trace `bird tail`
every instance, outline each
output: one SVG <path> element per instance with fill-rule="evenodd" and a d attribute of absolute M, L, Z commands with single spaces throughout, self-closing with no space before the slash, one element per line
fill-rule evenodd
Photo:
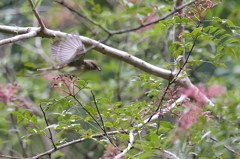
<path fill-rule="evenodd" d="M 63 66 L 52 66 L 54 67 L 42 68 L 37 69 L 37 71 L 41 71 L 41 72 L 55 70 L 59 70 L 63 68 Z"/>
<path fill-rule="evenodd" d="M 42 71 L 40 72 L 46 71 L 55 70 L 50 67 L 48 68 L 40 68 L 36 70 L 38 71 Z"/>

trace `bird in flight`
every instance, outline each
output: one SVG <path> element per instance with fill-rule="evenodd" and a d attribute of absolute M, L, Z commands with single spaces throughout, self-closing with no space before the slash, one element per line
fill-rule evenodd
<path fill-rule="evenodd" d="M 80 38 L 78 33 L 76 34 L 66 35 L 65 39 L 59 41 L 59 40 L 53 42 L 51 46 L 51 50 L 53 59 L 57 61 L 58 64 L 55 66 L 44 68 L 36 69 L 39 71 L 59 70 L 67 66 L 73 67 L 75 71 L 79 72 L 83 72 L 92 70 L 96 70 L 101 71 L 101 70 L 95 61 L 91 60 L 84 60 L 84 58 L 86 51 L 84 46 Z"/>

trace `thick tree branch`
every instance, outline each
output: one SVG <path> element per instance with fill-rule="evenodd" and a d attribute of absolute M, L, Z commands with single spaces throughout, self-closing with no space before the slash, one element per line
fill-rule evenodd
<path fill-rule="evenodd" d="M 177 72 L 172 72 L 169 70 L 158 67 L 144 61 L 126 52 L 106 45 L 101 43 L 98 41 L 88 38 L 89 37 L 80 36 L 81 39 L 84 44 L 90 46 L 94 46 L 96 47 L 92 49 L 94 49 L 105 55 L 113 57 L 120 60 L 132 65 L 139 69 L 144 71 L 150 74 L 169 80 L 171 78 L 169 77 L 174 78 L 177 74 L 180 75 L 180 72 L 176 73 Z M 27 39 L 38 36 L 43 38 L 46 37 L 46 38 L 53 37 L 51 38 L 58 37 L 62 37 L 66 36 L 66 33 L 61 32 L 48 29 L 45 30 L 45 32 L 42 31 L 38 28 L 30 27 L 32 28 L 18 27 L 13 27 L 9 26 L 9 27 L 1 25 L 0 26 L 0 32 L 6 32 L 14 34 L 21 31 L 22 35 L 18 35 L 11 38 L 3 39 L 5 40 L 0 40 L 0 46 L 6 44 L 15 42 L 20 40 Z M 201 96 L 205 103 L 209 103 L 212 105 L 214 104 L 203 94 L 199 91 L 197 87 L 193 85 L 188 77 L 186 77 L 178 80 L 174 80 L 177 84 L 187 89 L 189 89 L 193 90 L 196 94 L 196 95 Z"/>
<path fill-rule="evenodd" d="M 36 36 L 37 34 L 37 32 L 36 31 L 32 31 L 28 30 L 27 33 L 21 35 L 17 35 L 13 37 L 1 40 L 0 41 L 0 46 L 4 44 L 14 43 L 15 42 L 22 40 L 31 38 Z"/>
<path fill-rule="evenodd" d="M 171 71 L 157 67 L 138 58 L 128 53 L 111 47 L 98 42 L 98 41 L 91 39 L 86 37 L 80 36 L 82 41 L 85 45 L 91 46 L 95 46 L 95 48 L 94 49 L 100 52 L 109 56 L 113 57 L 130 64 L 144 71 L 157 76 L 164 78 L 164 79 L 168 79 L 171 74 Z M 11 43 L 20 40 L 31 38 L 36 36 L 49 37 L 61 37 L 66 35 L 66 33 L 61 32 L 48 29 L 47 28 L 45 32 L 42 32 L 36 28 L 31 28 L 32 31 L 26 34 L 18 35 L 14 37 L 2 40 L 0 40 L 0 45 Z M 26 28 L 22 28 L 16 27 L 11 27 L 9 28 L 5 26 L 0 26 L 0 31 L 5 31 L 14 33 L 19 30 L 23 33 L 28 31 Z"/>

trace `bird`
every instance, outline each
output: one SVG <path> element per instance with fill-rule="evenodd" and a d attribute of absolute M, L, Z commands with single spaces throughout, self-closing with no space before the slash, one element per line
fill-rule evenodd
<path fill-rule="evenodd" d="M 80 72 L 80 73 L 88 71 L 95 70 L 101 71 L 100 67 L 98 65 L 95 61 L 91 60 L 84 59 L 86 51 L 86 50 L 80 38 L 78 33 L 75 33 L 71 34 L 67 34 L 64 39 L 60 40 L 55 40 L 51 45 L 51 50 L 53 59 L 57 61 L 57 65 L 52 67 L 44 68 L 37 69 L 37 71 L 43 71 L 41 72 L 55 70 L 60 70 L 67 66 L 73 67 L 74 68 L 74 72 Z"/>

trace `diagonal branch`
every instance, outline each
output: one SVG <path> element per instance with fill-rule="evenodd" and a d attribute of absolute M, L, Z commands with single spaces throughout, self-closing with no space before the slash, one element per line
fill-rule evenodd
<path fill-rule="evenodd" d="M 146 118 L 143 122 L 143 124 L 139 124 L 134 126 L 135 128 L 132 129 L 129 134 L 129 142 L 127 148 L 125 148 L 122 152 L 117 155 L 116 155 L 114 159 L 118 159 L 124 156 L 133 146 L 134 139 L 134 135 L 133 133 L 136 129 L 137 128 L 141 128 L 147 123 L 151 121 L 157 120 L 159 117 L 160 116 L 164 113 L 170 112 L 169 111 L 180 103 L 181 103 L 188 97 L 185 95 L 181 95 L 179 99 L 177 99 L 173 104 L 172 102 L 171 106 L 164 109 L 158 113 L 152 116 L 147 119 Z M 164 150 L 164 153 L 168 153 L 166 154 L 170 155 L 176 159 L 178 159 L 178 157 L 174 154 L 166 150 Z"/>
<path fill-rule="evenodd" d="M 179 23 L 181 24 L 178 24 L 178 26 L 176 26 L 172 29 L 174 29 L 173 41 L 175 41 L 184 42 L 184 38 L 180 37 L 180 34 L 184 32 L 184 28 L 185 28 L 183 23 Z M 185 50 L 183 50 L 181 54 L 182 56 L 181 61 L 180 59 L 180 64 L 181 66 L 184 65 L 185 59 Z M 182 5 L 183 4 L 183 0 L 176 0 L 175 3 L 175 7 L 178 7 Z M 184 13 L 184 8 L 180 10 L 177 12 L 180 14 Z M 179 44 L 176 49 L 177 51 L 179 48 Z"/>
<path fill-rule="evenodd" d="M 113 57 L 130 64 L 144 71 L 157 76 L 161 77 L 168 80 L 171 74 L 171 71 L 155 66 L 140 59 L 124 51 L 119 50 L 109 46 L 103 44 L 98 41 L 91 39 L 87 37 L 80 36 L 81 39 L 84 44 L 90 46 L 95 46 L 95 48 L 94 49 L 100 52 L 109 56 Z M 49 37 L 61 37 L 66 36 L 66 33 L 61 32 L 48 29 L 47 28 L 45 32 L 41 32 L 39 29 L 38 32 L 34 31 L 31 32 L 27 34 L 19 35 L 18 35 L 14 37 L 2 40 L 0 40 L 0 46 L 4 44 L 6 44 L 14 42 L 25 39 L 31 38 L 36 36 Z M 19 30 L 23 33 L 25 32 L 23 31 L 27 31 L 27 29 L 19 27 L 11 27 L 9 28 L 5 26 L 0 26 L 0 32 L 5 31 L 14 33 Z M 31 28 L 32 30 L 36 30 L 36 28 Z"/>
<path fill-rule="evenodd" d="M 210 103 L 210 105 L 214 105 L 207 97 L 207 96 L 200 91 L 197 87 L 193 85 L 189 78 L 187 77 L 180 79 L 175 77 L 180 75 L 182 71 L 181 69 L 177 72 L 172 72 L 169 70 L 161 68 L 146 62 L 132 55 L 127 52 L 108 46 L 90 38 L 82 36 L 80 36 L 81 39 L 84 44 L 90 46 L 95 46 L 95 48 L 93 48 L 101 53 L 125 62 L 143 71 L 148 73 L 162 78 L 168 80 L 172 78 L 171 83 L 175 82 L 179 85 L 186 89 L 190 89 L 194 91 L 197 95 L 201 96 L 201 97 L 205 103 Z M 14 36 L 14 37 L 2 40 L 0 40 L 0 46 L 6 44 L 15 42 L 20 40 L 27 39 L 38 36 L 43 37 L 49 38 L 50 37 L 62 37 L 66 36 L 66 33 L 61 32 L 48 29 L 46 29 L 44 33 L 38 28 L 30 27 L 32 28 L 18 27 L 9 27 L 1 25 L 0 26 L 0 32 L 8 32 L 14 34 L 18 31 L 22 33 L 26 33 L 26 34 Z M 185 66 L 183 65 L 182 69 Z"/>
<path fill-rule="evenodd" d="M 16 157 L 0 154 L 0 157 L 8 158 L 13 159 L 38 159 L 44 156 L 50 155 L 54 152 L 61 149 L 68 147 L 68 146 L 83 142 L 84 141 L 90 139 L 88 138 L 83 138 L 79 139 L 68 142 L 56 147 L 56 149 L 53 148 L 53 149 L 46 151 L 42 153 L 38 154 L 35 156 L 27 158 Z M 101 137 L 106 135 L 107 134 L 104 133 L 100 134 L 93 135 L 89 138 L 101 138 Z M 119 133 L 119 132 L 119 131 L 111 131 L 113 132 L 108 132 L 108 135 L 114 135 L 118 133 Z M 120 130 L 120 132 L 120 134 L 121 132 Z"/>
<path fill-rule="evenodd" d="M 48 132 L 49 130 L 49 136 L 50 134 L 49 139 L 50 139 L 55 150 L 57 149 L 55 144 L 53 140 L 53 136 L 50 128 L 49 129 L 49 125 L 47 119 L 46 114 L 41 105 L 41 102 L 40 104 L 40 108 L 43 114 L 45 122 L 47 126 Z"/>
<path fill-rule="evenodd" d="M 0 41 L 0 46 L 4 44 L 14 43 L 14 42 L 22 40 L 31 38 L 36 36 L 37 34 L 37 32 L 35 31 L 31 31 L 30 29 L 26 29 L 26 33 L 25 33 L 21 35 L 17 35 L 13 37 L 1 40 Z"/>
<path fill-rule="evenodd" d="M 133 135 L 134 129 L 132 129 L 129 134 L 129 140 L 127 148 L 125 149 L 119 154 L 114 157 L 114 159 L 119 159 L 125 155 L 133 146 L 134 140 L 134 133 Z"/>
<path fill-rule="evenodd" d="M 91 92 L 94 102 L 95 105 L 99 116 L 100 118 L 101 124 L 102 122 L 103 132 L 104 132 L 106 136 L 112 144 L 112 145 L 116 147 L 116 146 L 113 142 L 111 138 L 109 137 L 108 133 L 104 124 L 104 122 L 99 109 L 97 103 L 95 96 L 92 90 L 91 91 Z"/>
<path fill-rule="evenodd" d="M 33 12 L 39 23 L 41 27 L 41 30 L 44 31 L 46 30 L 46 28 L 39 14 L 36 9 L 37 6 L 34 7 L 34 5 L 32 1 L 33 0 L 28 0 Z"/>
<path fill-rule="evenodd" d="M 138 30 L 144 27 L 154 24 L 158 23 L 160 21 L 164 20 L 175 13 L 179 11 L 187 6 L 188 6 L 195 2 L 197 0 L 193 0 L 189 2 L 173 9 L 173 10 L 157 19 L 151 22 L 148 22 L 140 25 L 136 27 L 125 29 L 113 31 L 110 32 L 113 34 L 118 34 L 125 33 Z"/>
<path fill-rule="evenodd" d="M 63 1 L 57 1 L 55 0 L 56 3 L 58 3 L 63 6 L 70 10 L 71 12 L 75 12 L 74 13 L 88 21 L 94 25 L 97 26 L 103 30 L 110 35 L 116 34 L 120 34 L 130 32 L 135 31 L 148 26 L 154 24 L 158 23 L 160 21 L 164 20 L 175 13 L 179 11 L 180 11 L 187 6 L 188 6 L 195 2 L 197 0 L 193 0 L 189 2 L 182 5 L 176 6 L 173 10 L 157 19 L 151 22 L 144 23 L 138 26 L 130 28 L 118 30 L 110 30 L 107 28 L 101 25 L 95 21 L 88 17 L 82 13 L 79 12 L 75 10 Z"/>
<path fill-rule="evenodd" d="M 72 12 L 73 12 L 82 18 L 88 21 L 97 26 L 109 34 L 111 34 L 111 31 L 101 25 L 92 19 L 81 13 L 76 11 L 75 9 L 71 7 L 63 1 L 54 1 L 57 3 L 65 7 Z"/>

